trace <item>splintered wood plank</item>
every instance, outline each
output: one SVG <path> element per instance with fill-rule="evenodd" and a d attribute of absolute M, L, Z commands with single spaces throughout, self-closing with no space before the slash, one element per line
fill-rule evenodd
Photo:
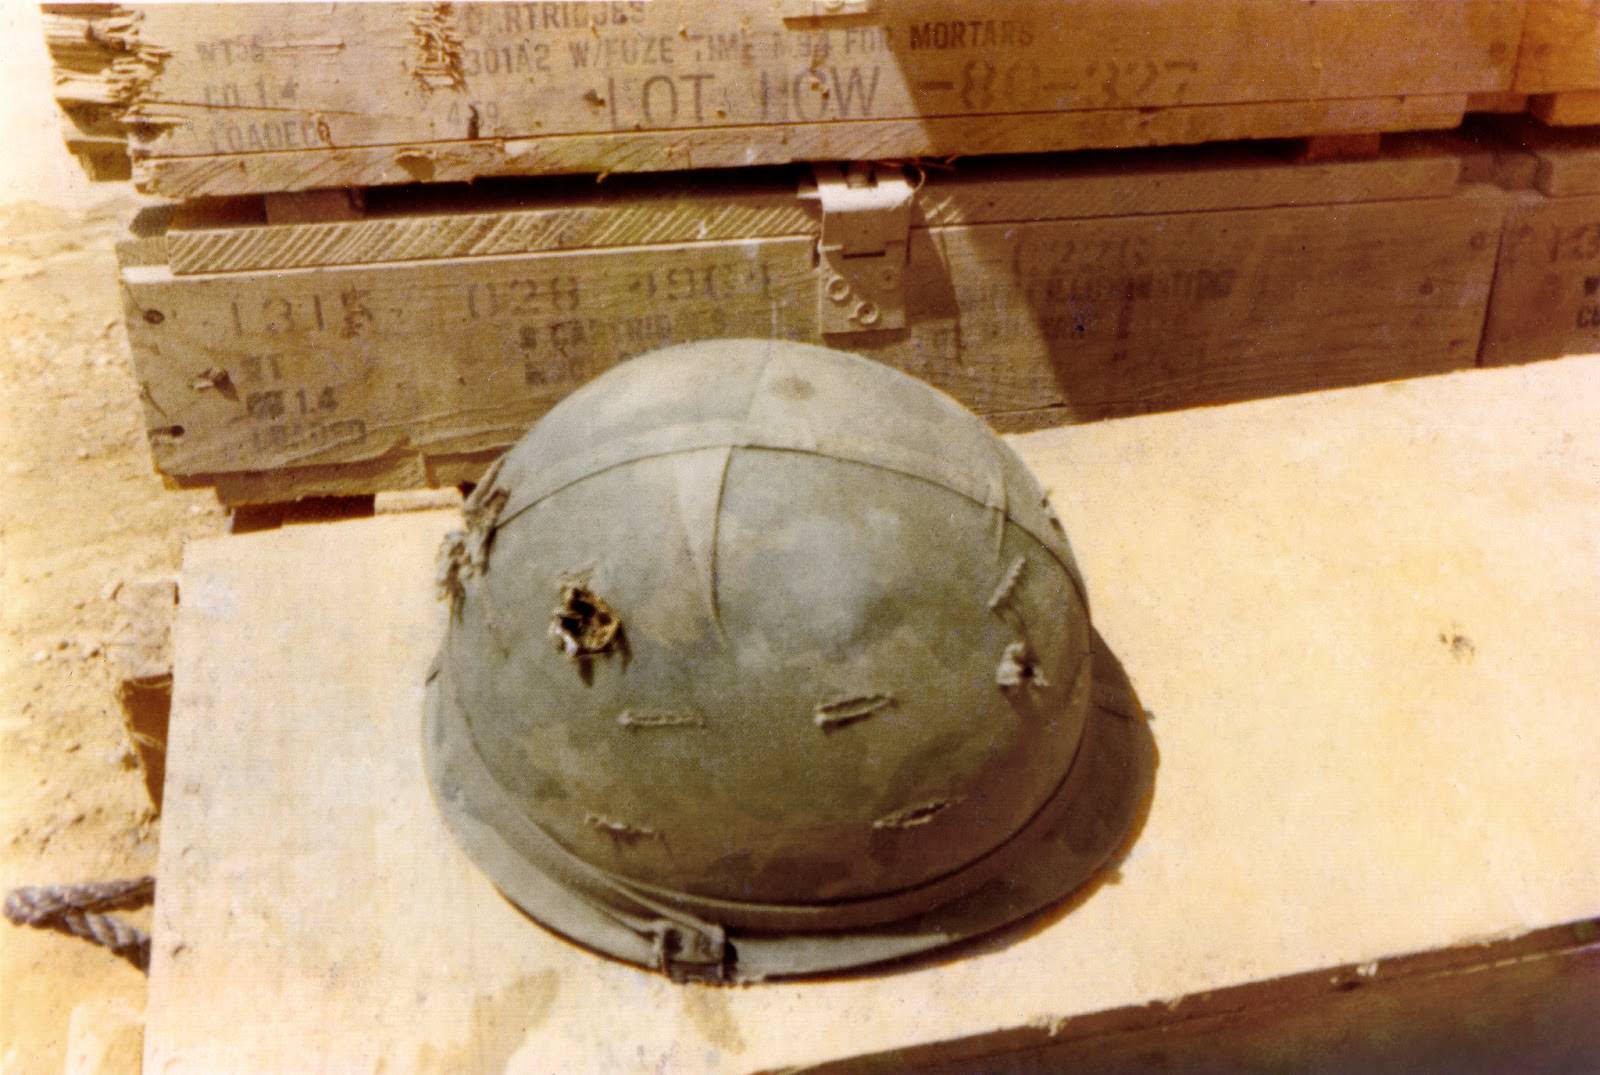
<path fill-rule="evenodd" d="M 845 19 L 790 17 L 784 4 L 710 5 L 688 0 L 644 4 L 562 5 L 242 4 L 53 10 L 47 32 L 58 66 L 58 99 L 97 155 L 108 132 L 126 137 L 136 181 L 146 190 L 173 197 L 468 179 L 491 175 L 726 167 L 803 160 L 963 155 L 1452 126 L 1472 94 L 1508 91 L 1521 28 L 1523 0 L 1380 0 L 1321 4 L 1292 0 L 1155 0 L 1131 8 L 1121 0 L 1026 0 L 980 18 L 958 0 L 923 0 Z"/>
<path fill-rule="evenodd" d="M 1487 364 L 1504 364 L 1586 353 L 1600 348 L 1600 195 L 1558 198 L 1527 195 L 1508 215 L 1484 336 L 1482 361 Z"/>
<path fill-rule="evenodd" d="M 175 228 L 162 237 L 168 265 L 152 264 L 150 240 L 138 240 L 122 273 L 129 327 L 158 468 L 183 483 L 217 482 L 230 498 L 358 492 L 440 476 L 444 458 L 484 461 L 574 387 L 628 356 L 669 343 L 736 335 L 819 341 L 815 205 L 772 187 L 666 191 L 531 208 L 474 209 L 318 224 Z M 1498 199 L 1459 192 L 1460 159 L 1412 145 L 1392 158 L 1295 166 L 1257 155 L 1114 160 L 929 174 L 920 192 L 909 245 L 907 328 L 827 338 L 929 380 L 986 416 L 1030 412 L 1032 424 L 1076 421 L 1454 369 L 1475 361 L 1502 211 Z"/>
<path fill-rule="evenodd" d="M 191 543 L 184 567 L 169 780 L 159 867 L 145 1061 L 147 1071 L 694 1072 L 778 1071 L 871 1056 L 847 1071 L 920 1070 L 1051 1070 L 1049 1062 L 1127 1060 L 1128 1035 L 1104 1034 L 1098 1047 L 1078 1032 L 1168 1017 L 1144 1042 L 1203 1062 L 1202 1018 L 1274 1019 L 1258 994 L 1218 992 L 1293 975 L 1304 999 L 1249 1070 L 1497 1070 L 1573 1070 L 1594 1053 L 1593 988 L 1592 929 L 1489 943 L 1600 915 L 1600 758 L 1593 717 L 1600 704 L 1600 564 L 1593 543 L 1600 526 L 1600 356 L 1046 431 L 1010 440 L 1052 493 L 1091 591 L 1097 626 L 1136 686 L 1161 754 L 1150 814 L 1116 873 L 1065 909 L 991 943 L 882 974 L 727 989 L 677 985 L 558 941 L 504 901 L 453 844 L 430 800 L 419 755 L 423 680 L 447 613 L 433 598 L 434 552 L 455 513 L 390 516 Z M 1488 960 L 1396 961 L 1392 957 L 1476 944 Z M 1542 955 L 1565 962 L 1565 975 L 1538 966 Z"/>

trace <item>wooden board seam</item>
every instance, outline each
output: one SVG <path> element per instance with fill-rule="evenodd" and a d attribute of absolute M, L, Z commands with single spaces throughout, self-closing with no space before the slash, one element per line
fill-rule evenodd
<path fill-rule="evenodd" d="M 915 1070 L 919 1061 L 953 1063 L 966 1057 L 1003 1068 L 1006 1057 L 1020 1057 L 1046 1047 L 1090 1040 L 1110 1042 L 1155 1030 L 1168 1034 L 1245 1015 L 1264 1018 L 1321 999 L 1331 1000 L 1356 990 L 1405 988 L 1513 967 L 1583 957 L 1600 957 L 1599 918 L 1585 920 L 1528 932 L 1488 944 L 1401 955 L 1367 964 L 1349 964 L 1231 986 L 1217 991 L 1050 1021 L 1029 1029 L 1005 1032 L 990 1037 L 1007 1041 L 997 1049 L 986 1045 L 984 1037 L 935 1042 L 890 1054 L 873 1054 L 786 1070 L 798 1075 L 860 1075 L 888 1063 L 897 1069 Z M 770 1068 L 755 1075 L 783 1075 Z"/>

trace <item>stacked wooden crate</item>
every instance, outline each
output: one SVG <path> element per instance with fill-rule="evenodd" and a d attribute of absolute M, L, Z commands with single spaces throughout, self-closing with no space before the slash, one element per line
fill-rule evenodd
<path fill-rule="evenodd" d="M 614 363 L 656 345 L 708 336 L 773 335 L 843 345 L 921 375 L 1009 429 L 1440 371 L 1476 364 L 1492 305 L 1504 222 L 1562 196 L 1569 229 L 1592 207 L 1541 184 L 1536 147 L 1482 145 L 1385 133 L 1457 127 L 1470 107 L 1523 108 L 1555 122 L 1571 116 L 1590 78 L 1581 45 L 1591 4 L 1538 0 L 1160 0 L 1020 0 L 997 13 L 950 1 L 776 0 L 742 6 L 662 0 L 650 3 L 53 8 L 49 30 L 71 142 L 99 174 L 129 172 L 144 191 L 184 201 L 140 219 L 121 251 L 128 320 L 157 466 L 176 482 L 212 484 L 232 503 L 468 480 L 568 389 Z M 1534 332 L 1511 329 L 1494 360 L 1524 359 Z M 1200 149 L 1134 149 L 1244 139 L 1299 139 Z M 1353 143 L 1368 159 L 1316 159 Z M 1592 142 L 1579 132 L 1566 152 L 1577 160 Z"/>
<path fill-rule="evenodd" d="M 149 191 L 178 198 L 531 174 L 734 167 L 794 161 L 963 155 L 1454 126 L 1472 94 L 1508 90 L 1521 34 L 1522 0 L 1369 0 L 1320 4 L 1294 0 L 1163 0 L 1130 10 L 1125 0 L 1019 0 L 997 13 L 953 0 L 782 0 L 722 5 L 666 0 L 652 3 L 350 4 L 318 9 L 273 4 L 56 9 L 49 36 L 63 67 L 62 100 L 88 135 L 123 130 L 136 179 Z"/>
<path fill-rule="evenodd" d="M 1530 124 L 1505 131 L 1515 148 L 1507 151 L 1528 190 L 1513 198 L 1507 216 L 1498 259 L 1493 303 L 1489 310 L 1481 353 L 1483 364 L 1506 364 L 1600 349 L 1600 140 L 1593 131 L 1549 129 Z"/>
<path fill-rule="evenodd" d="M 1513 88 L 1515 93 L 1529 96 L 1529 110 L 1545 123 L 1562 126 L 1600 124 L 1600 5 L 1593 0 L 1528 0 L 1525 27 Z"/>
<path fill-rule="evenodd" d="M 219 539 L 186 556 L 145 1058 L 149 1070 L 831 1070 L 1229 1066 L 1243 1070 L 1577 1069 L 1596 1055 L 1594 740 L 1592 495 L 1569 477 L 1594 458 L 1592 360 L 1207 410 L 1179 408 L 1600 349 L 1600 147 L 1574 121 L 1592 89 L 1593 3 L 1542 0 L 1020 0 L 998 7 L 939 0 L 775 0 L 727 5 L 594 3 L 58 8 L 49 21 L 70 140 L 93 170 L 173 200 L 139 215 L 119 253 L 129 332 L 157 466 L 241 505 L 468 480 L 571 387 L 663 342 L 736 334 L 827 341 L 924 376 L 1009 430 L 1170 409 L 1148 420 L 1051 430 L 1012 440 L 1054 495 L 1095 595 L 1096 620 L 1157 720 L 1162 768 L 1133 852 L 1092 891 L 963 957 L 842 980 L 727 990 L 677 986 L 579 951 L 530 925 L 449 843 L 419 775 L 418 691 L 447 611 L 433 600 L 430 561 L 454 513 L 419 514 Z M 1472 110 L 1507 115 L 1450 134 Z"/>

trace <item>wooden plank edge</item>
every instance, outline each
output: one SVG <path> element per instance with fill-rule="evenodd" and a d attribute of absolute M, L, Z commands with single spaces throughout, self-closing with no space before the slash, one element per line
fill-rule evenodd
<path fill-rule="evenodd" d="M 1526 1007 L 1540 998 L 1506 986 L 1514 977 L 1541 983 L 1580 975 L 1589 996 L 1600 998 L 1600 919 L 1585 919 L 1522 934 L 1357 964 L 1349 964 L 1245 984 L 1220 990 L 1083 1015 L 1040 1019 L 1014 1029 L 791 1069 L 784 1075 L 884 1075 L 892 1071 L 962 1071 L 968 1065 L 1033 1060 L 1026 1070 L 1057 1070 L 1040 1063 L 1053 1053 L 1075 1052 L 1092 1061 L 1096 1047 L 1127 1049 L 1145 1044 L 1158 1059 L 1142 1070 L 1166 1070 L 1161 1046 L 1177 1038 L 1198 1039 L 1202 1046 L 1240 1026 L 1282 1023 L 1295 1014 L 1314 1013 L 1342 1035 L 1341 1044 L 1359 1036 L 1352 1031 L 1348 1000 L 1369 997 L 1378 1009 L 1379 1025 L 1392 1032 L 1425 994 L 1467 980 L 1503 991 L 1507 1002 L 1498 1012 L 1474 1012 L 1472 1018 L 1448 1008 L 1452 1023 L 1469 1024 L 1497 1016 L 1503 1024 L 1526 1016 Z M 1600 1056 L 1600 1022 L 1573 1020 L 1567 1028 L 1577 1040 L 1555 1044 L 1568 1054 L 1575 1045 L 1591 1056 Z M 1394 1042 L 1374 1041 L 1377 1056 L 1408 1043 L 1403 1033 Z M 1503 1048 L 1527 1049 L 1527 1041 L 1505 1041 Z M 1576 1011 L 1587 1006 L 1577 997 L 1568 997 Z M 1274 1044 L 1292 1047 L 1292 1042 L 1279 1039 Z"/>
<path fill-rule="evenodd" d="M 819 235 L 821 218 L 815 202 L 798 198 L 800 170 L 761 185 L 727 183 L 723 172 L 693 173 L 677 178 L 678 190 L 644 185 L 635 199 L 546 196 L 550 179 L 530 178 L 519 188 L 527 207 L 506 207 L 467 191 L 450 201 L 432 197 L 423 213 L 403 214 L 404 199 L 432 188 L 396 188 L 383 215 L 264 225 L 260 203 L 302 195 L 223 199 L 214 212 L 205 205 L 174 214 L 164 234 L 166 262 L 175 276 L 524 254 L 621 246 Z M 1295 153 L 1247 148 L 1237 144 L 977 160 L 924 176 L 912 219 L 912 229 L 1033 221 L 1045 216 L 1079 219 L 1442 197 L 1455 193 L 1463 177 L 1462 140 L 1443 135 L 1397 135 L 1390 152 L 1378 157 L 1296 164 Z M 345 213 L 353 191 L 307 191 Z"/>
<path fill-rule="evenodd" d="M 1600 21 L 1591 0 L 1525 0 L 1522 33 L 1511 85 L 1512 91 L 1530 94 L 1549 94 L 1578 89 L 1600 89 Z"/>
<path fill-rule="evenodd" d="M 1382 132 L 1361 131 L 1357 132 L 1338 132 L 1313 135 L 1305 139 L 1297 158 L 1299 162 L 1310 163 L 1339 160 L 1376 158 L 1381 151 Z"/>
<path fill-rule="evenodd" d="M 504 447 L 472 452 L 441 454 L 401 452 L 366 460 L 252 471 L 197 473 L 166 476 L 169 483 L 180 488 L 212 488 L 225 506 L 269 504 L 315 497 L 345 497 L 412 489 L 438 489 L 475 483 Z M 1016 434 L 1060 426 L 1204 407 L 1221 406 L 1262 398 L 1263 393 L 1246 385 L 1233 392 L 1222 391 L 1202 398 L 1179 396 L 1099 401 L 1092 404 L 1058 404 L 1022 410 L 978 413 L 999 434 Z M 1324 371 L 1305 367 L 1303 380 L 1286 382 L 1273 390 L 1271 398 L 1435 375 L 1472 368 L 1484 362 L 1474 353 L 1471 361 L 1464 361 L 1449 370 L 1433 364 L 1421 369 L 1406 369 L 1399 354 L 1393 367 L 1368 375 L 1355 370 L 1332 378 Z"/>
<path fill-rule="evenodd" d="M 1584 126 L 1600 124 L 1600 89 L 1587 89 L 1535 95 L 1530 98 L 1529 110 L 1540 121 L 1553 126 Z"/>
<path fill-rule="evenodd" d="M 1581 245 L 1593 232 L 1593 222 L 1600 219 L 1600 193 L 1570 197 L 1550 197 L 1536 191 L 1527 191 L 1508 204 L 1496 260 L 1495 274 L 1479 346 L 1479 367 L 1526 365 L 1600 350 L 1600 280 L 1594 257 Z M 1559 261 L 1551 261 L 1548 245 L 1559 240 L 1565 252 Z"/>
<path fill-rule="evenodd" d="M 1461 161 L 1460 181 L 1464 184 L 1488 185 L 1507 191 L 1517 191 L 1533 189 L 1537 175 L 1539 160 L 1524 148 L 1501 137 L 1484 117 L 1471 117 L 1458 131 L 1429 136 L 1450 149 Z"/>
<path fill-rule="evenodd" d="M 1520 153 L 1532 163 L 1533 173 L 1519 188 L 1536 190 L 1550 197 L 1563 198 L 1600 193 L 1600 128 L 1568 128 L 1545 126 L 1529 116 L 1498 118 L 1482 122 L 1474 128 L 1482 142 L 1493 147 L 1497 153 Z"/>
<path fill-rule="evenodd" d="M 298 499 L 259 504 L 230 504 L 229 534 L 243 534 L 275 529 L 288 525 L 329 522 L 371 517 L 376 514 L 376 494 L 369 493 L 360 495 L 307 495 Z"/>
<path fill-rule="evenodd" d="M 65 143 L 92 181 L 122 181 L 132 177 L 130 138 L 139 131 L 138 125 L 127 121 L 128 110 L 158 76 L 170 52 L 142 40 L 140 30 L 143 13 L 119 4 L 41 4 L 41 25 L 48 55 L 52 61 L 53 92 L 63 120 Z"/>
<path fill-rule="evenodd" d="M 1284 371 L 1285 376 L 1269 393 L 1248 385 L 1237 385 L 1230 391 L 1225 385 L 1208 394 L 1097 401 L 1091 404 L 1069 403 L 1011 411 L 985 413 L 981 415 L 999 434 L 1025 433 L 1058 426 L 1241 403 L 1266 398 L 1275 398 L 1445 374 L 1474 368 L 1480 364 L 1474 347 L 1465 359 L 1446 369 L 1433 362 L 1422 368 L 1409 368 L 1405 362 L 1407 356 L 1396 351 L 1391 365 L 1379 371 L 1346 370 L 1334 375 L 1312 365 Z"/>
<path fill-rule="evenodd" d="M 1331 131 L 1393 132 L 1457 127 L 1466 111 L 1467 94 L 1096 110 L 1062 113 L 835 122 L 808 126 L 765 126 L 551 136 L 188 157 L 134 157 L 134 182 L 144 192 L 175 198 L 474 180 L 494 176 L 696 169 L 843 159 L 883 160 L 1200 143 L 1211 141 L 1295 138 Z"/>
<path fill-rule="evenodd" d="M 278 504 L 314 498 L 370 497 L 381 492 L 423 489 L 438 489 L 475 483 L 503 449 L 498 448 L 482 451 L 428 455 L 417 452 L 396 453 L 368 460 L 283 468 L 275 470 L 167 475 L 167 481 L 177 488 L 214 488 L 219 500 L 227 507 Z"/>
<path fill-rule="evenodd" d="M 1467 109 L 1468 113 L 1509 114 L 1519 114 L 1527 111 L 1529 96 L 1525 93 L 1509 92 L 1469 93 L 1467 101 Z"/>

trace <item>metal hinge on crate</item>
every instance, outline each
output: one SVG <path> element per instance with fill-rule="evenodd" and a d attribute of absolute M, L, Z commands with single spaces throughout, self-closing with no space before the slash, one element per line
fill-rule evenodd
<path fill-rule="evenodd" d="M 791 20 L 863 15 L 872 13 L 877 8 L 877 0 L 784 0 L 781 17 L 786 20 Z"/>
<path fill-rule="evenodd" d="M 814 187 L 803 188 L 800 197 L 819 201 L 822 209 L 821 237 L 817 249 L 819 331 L 825 334 L 897 329 L 905 327 L 905 275 L 911 214 L 915 190 L 900 167 L 860 162 L 842 166 L 814 166 Z"/>

